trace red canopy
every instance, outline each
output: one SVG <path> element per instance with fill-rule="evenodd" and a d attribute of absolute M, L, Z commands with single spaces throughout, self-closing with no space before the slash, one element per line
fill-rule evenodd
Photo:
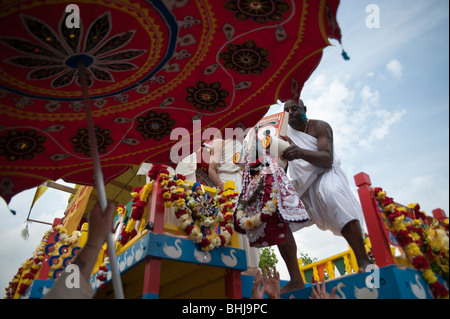
<path fill-rule="evenodd" d="M 80 61 L 87 67 L 89 92 L 101 161 L 106 182 L 128 168 L 130 164 L 138 164 L 144 161 L 170 164 L 169 152 L 176 143 L 192 144 L 195 136 L 207 141 L 211 136 L 201 136 L 205 128 L 216 128 L 223 133 L 226 127 L 234 127 L 240 121 L 247 127 L 254 125 L 278 99 L 285 100 L 299 95 L 303 85 L 318 64 L 329 37 L 341 38 L 335 18 L 339 0 L 246 0 L 210 1 L 206 0 L 122 1 L 105 0 L 77 2 L 80 20 L 78 29 L 76 11 L 65 12 L 71 1 L 49 1 L 21 1 L 2 3 L 0 9 L 0 194 L 6 201 L 19 192 L 48 180 L 62 179 L 82 184 L 92 184 L 92 168 L 78 68 Z M 192 122 L 201 119 L 200 129 L 195 129 Z"/>

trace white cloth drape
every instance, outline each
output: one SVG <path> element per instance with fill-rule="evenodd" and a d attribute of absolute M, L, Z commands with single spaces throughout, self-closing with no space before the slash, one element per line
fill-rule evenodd
<path fill-rule="evenodd" d="M 289 174 L 295 188 L 306 207 L 312 222 L 304 226 L 308 226 L 314 223 L 322 230 L 330 230 L 336 235 L 341 235 L 342 228 L 349 222 L 353 220 L 359 220 L 362 228 L 364 224 L 364 220 L 361 208 L 357 200 L 351 191 L 347 178 L 340 166 L 340 159 L 334 154 L 332 167 L 328 169 L 317 167 L 304 160 L 299 159 L 289 162 Z M 302 148 L 315 151 L 317 150 L 317 138 L 288 127 L 288 135 L 295 144 Z"/>

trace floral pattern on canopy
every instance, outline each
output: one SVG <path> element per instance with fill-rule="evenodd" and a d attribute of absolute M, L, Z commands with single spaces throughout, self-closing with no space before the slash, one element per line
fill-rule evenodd
<path fill-rule="evenodd" d="M 18 192 L 40 184 L 45 180 L 63 179 L 75 183 L 92 185 L 92 164 L 88 142 L 79 68 L 80 62 L 86 67 L 89 99 L 95 124 L 95 132 L 105 181 L 109 181 L 132 165 L 144 162 L 171 164 L 170 151 L 180 138 L 175 129 L 179 128 L 190 137 L 181 143 L 190 148 L 195 135 L 207 141 L 211 136 L 201 137 L 202 130 L 215 127 L 222 132 L 240 122 L 248 127 L 254 125 L 276 101 L 298 97 L 303 85 L 320 61 L 323 48 L 329 45 L 328 37 L 340 39 L 340 31 L 335 18 L 339 0 L 154 0 L 114 0 L 78 1 L 79 25 L 73 28 L 75 11 L 65 10 L 72 1 L 25 1 L 2 2 L 0 6 L 0 194 L 7 202 Z M 195 119 L 201 119 L 201 130 L 192 125 Z"/>

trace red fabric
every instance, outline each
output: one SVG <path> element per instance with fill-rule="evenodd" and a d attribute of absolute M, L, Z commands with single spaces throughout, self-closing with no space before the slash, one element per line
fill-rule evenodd
<path fill-rule="evenodd" d="M 70 182 L 92 185 L 92 166 L 86 138 L 84 108 L 76 61 L 84 61 L 88 71 L 90 103 L 92 107 L 104 177 L 108 182 L 134 164 L 146 162 L 171 164 L 168 153 L 175 144 L 183 145 L 193 152 L 193 138 L 202 139 L 201 132 L 213 126 L 224 134 L 224 129 L 241 122 L 247 127 L 253 126 L 278 99 L 285 100 L 298 95 L 304 83 L 320 61 L 322 50 L 328 43 L 326 37 L 340 37 L 340 30 L 329 26 L 329 11 L 333 15 L 338 4 L 336 0 L 295 0 L 161 1 L 113 1 L 103 0 L 77 3 L 80 15 L 80 28 L 67 28 L 66 3 L 28 1 L 1 2 L 0 40 L 0 195 L 8 202 L 14 194 L 37 185 L 48 179 L 62 178 Z M 170 134 L 177 128 L 182 129 L 188 139 L 181 141 L 178 134 L 171 141 Z M 193 119 L 201 119 L 201 130 L 193 127 Z"/>

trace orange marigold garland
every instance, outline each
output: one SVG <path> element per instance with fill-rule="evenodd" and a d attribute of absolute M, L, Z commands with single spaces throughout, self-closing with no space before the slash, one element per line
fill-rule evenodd
<path fill-rule="evenodd" d="M 449 233 L 448 222 L 442 226 L 438 221 L 422 212 L 418 204 L 412 204 L 408 205 L 409 209 L 394 202 L 393 198 L 386 196 L 386 193 L 379 187 L 373 189 L 377 201 L 385 212 L 390 224 L 396 235 L 398 241 L 415 269 L 419 270 L 428 284 L 435 298 L 449 298 L 449 291 L 437 280 L 436 273 L 449 280 Z"/>

